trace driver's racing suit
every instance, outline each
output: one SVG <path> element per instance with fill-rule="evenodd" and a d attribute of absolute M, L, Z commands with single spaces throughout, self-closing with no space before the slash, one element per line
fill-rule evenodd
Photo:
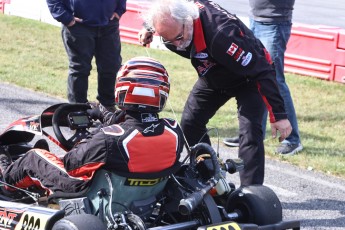
<path fill-rule="evenodd" d="M 183 148 L 183 138 L 181 130 L 176 121 L 168 119 L 159 119 L 157 113 L 139 113 L 127 111 L 124 122 L 103 127 L 95 133 L 90 135 L 79 143 L 61 159 L 46 150 L 38 149 L 31 150 L 22 157 L 11 164 L 5 171 L 3 176 L 6 182 L 20 188 L 27 188 L 34 185 L 44 188 L 49 195 L 56 192 L 63 193 L 82 193 L 86 191 L 96 170 L 101 167 L 114 172 L 119 175 L 123 176 L 139 174 L 144 174 L 151 178 L 159 178 L 164 177 L 172 173 L 179 165 L 178 161 Z M 7 190 L 12 190 L 8 186 Z"/>

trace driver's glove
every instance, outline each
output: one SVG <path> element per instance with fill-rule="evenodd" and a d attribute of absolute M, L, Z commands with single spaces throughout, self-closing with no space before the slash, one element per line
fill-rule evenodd
<path fill-rule="evenodd" d="M 102 120 L 102 114 L 99 107 L 93 107 L 95 108 L 89 109 L 87 111 L 88 114 L 92 119 L 97 120 Z"/>
<path fill-rule="evenodd" d="M 118 109 L 114 111 L 116 112 L 111 112 L 104 107 L 104 106 L 100 104 L 99 107 L 99 108 L 101 112 L 101 117 L 100 119 L 105 126 L 111 125 L 113 124 L 117 124 L 123 121 L 124 119 L 125 111 Z"/>

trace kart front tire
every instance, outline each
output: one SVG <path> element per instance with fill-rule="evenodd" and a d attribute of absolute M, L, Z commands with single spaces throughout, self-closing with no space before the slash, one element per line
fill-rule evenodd
<path fill-rule="evenodd" d="M 56 222 L 53 226 L 52 230 L 102 230 L 106 230 L 107 228 L 105 224 L 97 217 L 93 215 L 89 214 L 78 214 L 76 215 L 71 215 L 63 218 Z"/>
<path fill-rule="evenodd" d="M 226 210 L 228 212 L 235 212 L 240 213 L 240 218 L 236 222 L 247 223 L 251 223 L 259 225 L 263 225 L 274 224 L 282 221 L 282 207 L 280 202 L 278 198 L 274 192 L 269 188 L 265 186 L 259 185 L 253 185 L 241 187 L 236 190 L 230 194 L 227 201 Z"/>

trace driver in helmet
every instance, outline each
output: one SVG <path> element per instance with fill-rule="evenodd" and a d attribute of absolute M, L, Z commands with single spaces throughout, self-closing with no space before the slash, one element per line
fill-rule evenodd
<path fill-rule="evenodd" d="M 124 121 L 118 124 L 104 126 L 80 142 L 61 159 L 54 154 L 42 149 L 34 149 L 29 151 L 22 157 L 12 163 L 9 157 L 5 154 L 0 154 L 0 168 L 4 181 L 19 188 L 27 188 L 31 186 L 42 188 L 50 195 L 57 192 L 68 193 L 81 193 L 86 191 L 96 170 L 102 168 L 112 171 L 122 176 L 131 175 L 131 173 L 154 174 L 158 177 L 164 177 L 172 173 L 178 168 L 180 155 L 183 149 L 183 137 L 182 132 L 177 122 L 171 119 L 160 119 L 158 113 L 164 108 L 169 95 L 170 86 L 168 73 L 162 64 L 152 58 L 142 57 L 137 57 L 129 60 L 122 66 L 117 76 L 115 88 L 115 101 L 119 108 L 125 112 Z M 14 188 L 5 186 L 5 191 L 10 191 Z"/>

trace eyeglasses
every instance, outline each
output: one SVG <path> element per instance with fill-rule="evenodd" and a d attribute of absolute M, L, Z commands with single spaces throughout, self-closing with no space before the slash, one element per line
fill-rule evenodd
<path fill-rule="evenodd" d="M 182 32 L 176 36 L 173 40 L 167 40 L 162 37 L 161 38 L 163 44 L 167 44 L 171 45 L 172 44 L 176 41 L 181 41 L 185 38 L 184 37 L 185 24 L 183 24 L 182 28 Z"/>

